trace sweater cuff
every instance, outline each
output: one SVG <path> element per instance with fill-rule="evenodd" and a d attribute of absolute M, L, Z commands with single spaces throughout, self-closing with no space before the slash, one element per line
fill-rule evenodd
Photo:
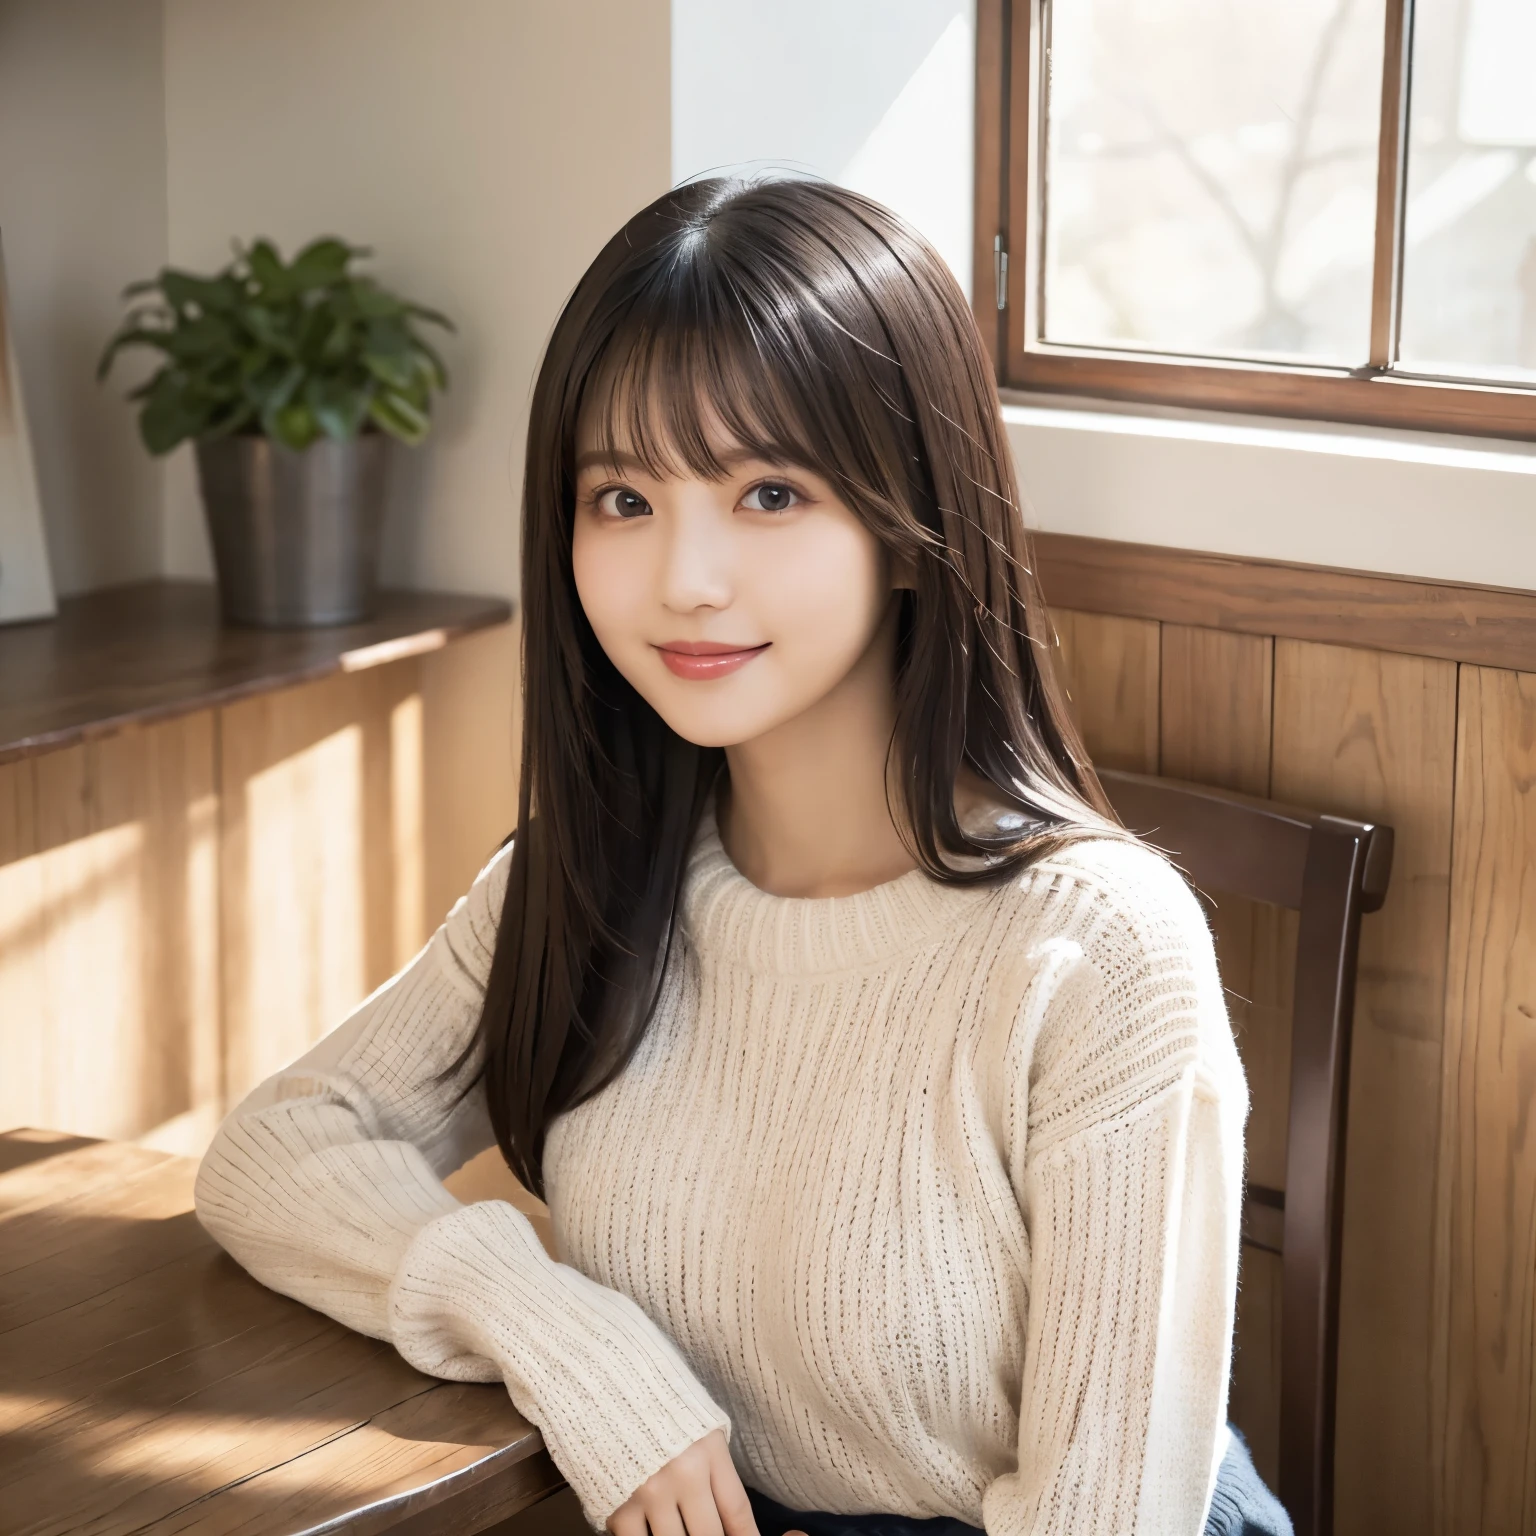
<path fill-rule="evenodd" d="M 456 1380 L 504 1380 L 517 1410 L 540 1428 L 554 1462 L 577 1493 L 588 1521 L 598 1528 L 640 1485 L 693 1443 L 718 1427 L 729 1436 L 730 1420 L 699 1383 L 672 1342 L 630 1299 L 549 1258 L 526 1216 L 504 1201 L 484 1201 L 449 1212 L 420 1229 L 406 1251 L 388 1295 L 392 1339 L 404 1359 L 422 1371 Z"/>

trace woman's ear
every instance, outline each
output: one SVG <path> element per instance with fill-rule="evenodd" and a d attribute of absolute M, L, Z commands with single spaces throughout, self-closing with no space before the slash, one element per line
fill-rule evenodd
<path fill-rule="evenodd" d="M 917 585 L 915 556 L 907 552 L 894 553 L 891 562 L 891 590 L 915 590 Z"/>

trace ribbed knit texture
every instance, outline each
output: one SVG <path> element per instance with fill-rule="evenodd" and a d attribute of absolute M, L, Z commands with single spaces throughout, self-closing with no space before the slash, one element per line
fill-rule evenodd
<path fill-rule="evenodd" d="M 648 1477 L 712 1427 L 725 1427 L 743 1480 L 794 1509 L 954 1516 L 998 1536 L 1198 1536 L 1224 1435 L 1247 1101 L 1202 910 L 1180 877 L 1149 849 L 1104 838 L 1076 844 L 1000 888 L 941 887 L 918 871 L 857 896 L 810 901 L 767 896 L 735 870 L 706 818 L 684 886 L 680 942 L 654 1022 L 619 1079 L 552 1126 L 544 1163 L 559 1264 L 518 1211 L 500 1201 L 461 1207 L 439 1179 L 492 1141 L 482 1092 L 441 1076 L 474 1033 L 510 856 L 498 854 L 418 958 L 297 1064 L 265 1083 L 226 1120 L 198 1175 L 197 1211 L 211 1233 L 260 1280 L 398 1348 L 418 1368 L 455 1379 L 503 1380 L 598 1525 Z"/>

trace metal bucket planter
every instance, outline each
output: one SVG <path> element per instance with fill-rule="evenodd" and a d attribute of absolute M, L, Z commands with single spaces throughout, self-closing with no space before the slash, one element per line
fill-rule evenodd
<path fill-rule="evenodd" d="M 374 608 L 384 496 L 386 440 L 381 433 L 367 433 L 344 443 L 325 438 L 296 453 L 263 436 L 239 435 L 196 442 L 198 476 L 213 550 L 224 620 L 232 624 L 277 627 L 343 624 L 367 617 Z"/>

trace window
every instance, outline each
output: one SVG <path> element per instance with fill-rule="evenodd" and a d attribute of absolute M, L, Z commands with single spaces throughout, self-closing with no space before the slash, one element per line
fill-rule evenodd
<path fill-rule="evenodd" d="M 1536 0 L 982 0 L 978 3 L 976 309 L 1005 385 L 1168 403 L 1512 436 L 1536 436 Z"/>

